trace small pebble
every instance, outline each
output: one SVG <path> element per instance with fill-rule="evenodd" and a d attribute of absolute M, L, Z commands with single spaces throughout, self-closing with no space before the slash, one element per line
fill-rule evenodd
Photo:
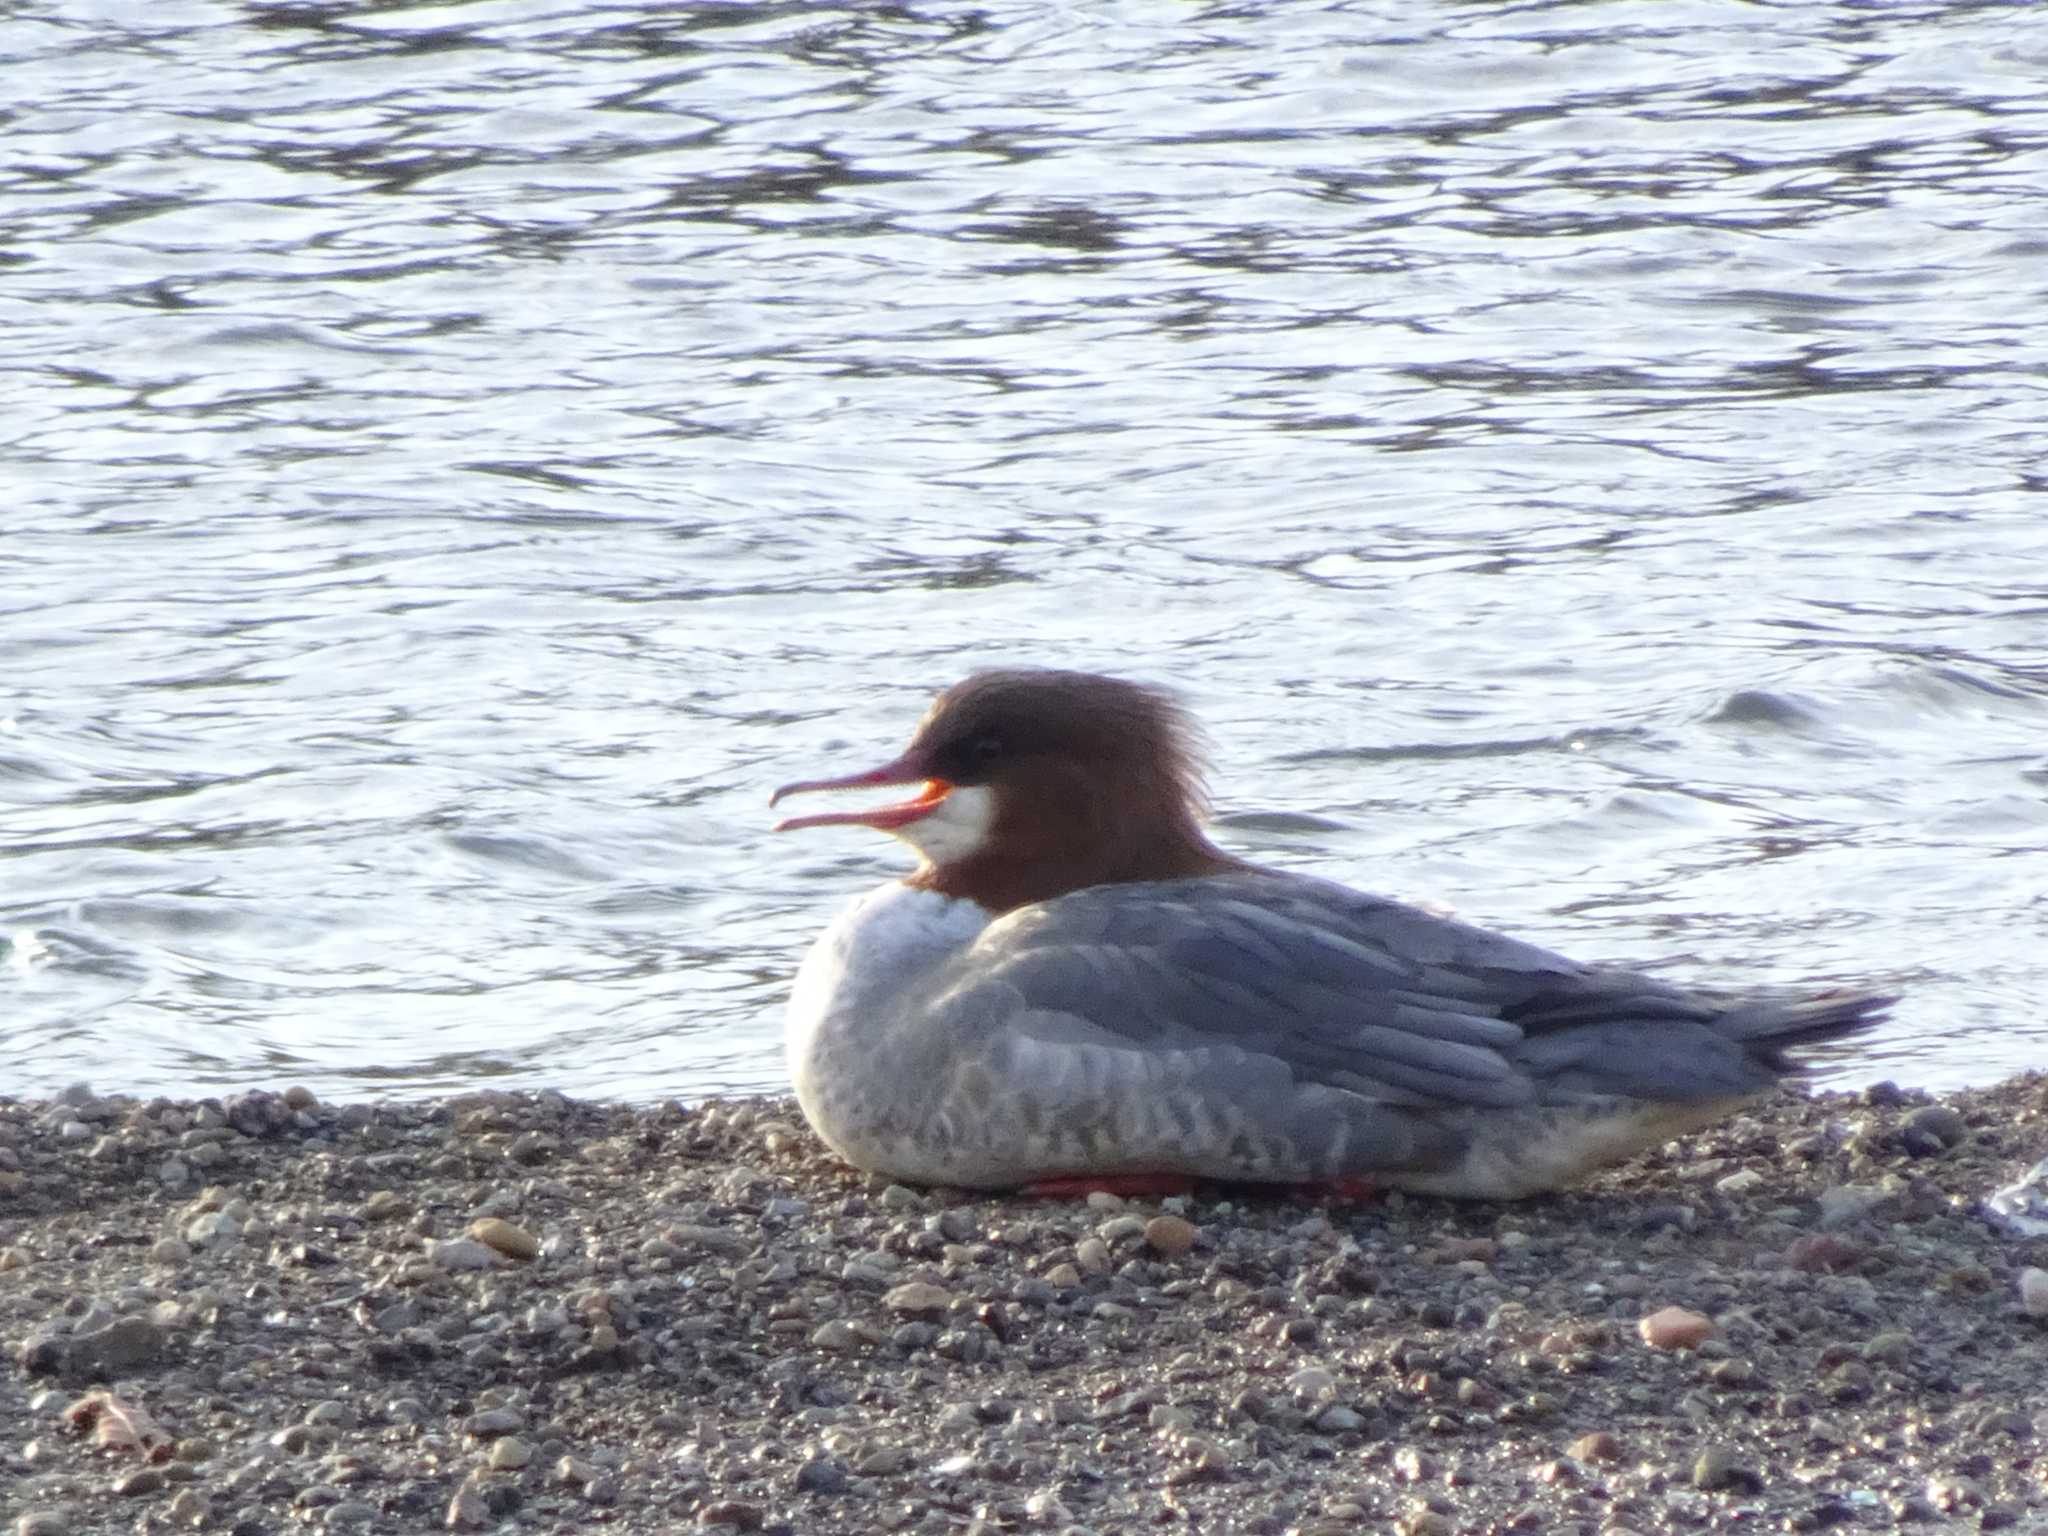
<path fill-rule="evenodd" d="M 1396 1451 L 1393 1460 L 1393 1470 L 1396 1477 L 1407 1483 L 1421 1483 L 1433 1479 L 1437 1472 L 1436 1462 L 1414 1446 L 1404 1446 Z"/>
<path fill-rule="evenodd" d="M 428 1262 L 442 1269 L 459 1272 L 481 1270 L 495 1267 L 504 1261 L 498 1250 L 474 1239 L 465 1239 L 427 1240 L 424 1245 L 424 1253 Z"/>
<path fill-rule="evenodd" d="M 1802 1236 L 1789 1245 L 1785 1253 L 1785 1260 L 1789 1267 L 1805 1273 L 1837 1273 L 1850 1269 L 1862 1260 L 1865 1251 L 1860 1244 L 1834 1233 L 1822 1232 Z"/>
<path fill-rule="evenodd" d="M 909 1452 L 898 1446 L 873 1446 L 861 1453 L 854 1462 L 852 1470 L 860 1477 L 887 1477 L 899 1474 L 909 1466 L 912 1459 Z"/>
<path fill-rule="evenodd" d="M 466 1482 L 459 1486 L 448 1504 L 443 1522 L 446 1528 L 453 1530 L 472 1530 L 481 1529 L 493 1523 L 490 1510 L 481 1492 L 472 1484 Z"/>
<path fill-rule="evenodd" d="M 532 1233 L 513 1223 L 498 1217 L 490 1217 L 473 1222 L 469 1229 L 469 1237 L 510 1258 L 520 1261 L 532 1261 L 540 1252 L 539 1239 Z"/>
<path fill-rule="evenodd" d="M 1489 1265 L 1497 1254 L 1499 1245 L 1493 1238 L 1482 1236 L 1454 1236 L 1442 1240 L 1434 1250 L 1439 1262 L 1459 1263 L 1471 1261 Z"/>
<path fill-rule="evenodd" d="M 867 1341 L 850 1323 L 842 1319 L 832 1319 L 821 1325 L 811 1334 L 810 1342 L 818 1348 L 838 1352 L 856 1349 Z"/>
<path fill-rule="evenodd" d="M 2018 1291 L 2023 1310 L 2032 1317 L 2048 1317 L 2048 1271 L 2037 1267 L 2027 1267 L 2022 1270 L 2018 1278 Z"/>
<path fill-rule="evenodd" d="M 1644 1342 L 1654 1349 L 1667 1351 L 1696 1349 L 1717 1331 L 1711 1319 L 1699 1313 L 1672 1305 L 1644 1317 L 1638 1323 L 1638 1331 Z"/>
<path fill-rule="evenodd" d="M 725 1499 L 705 1506 L 699 1514 L 699 1524 L 706 1527 L 726 1526 L 745 1533 L 760 1530 L 767 1514 L 761 1506 L 736 1499 Z"/>
<path fill-rule="evenodd" d="M 1029 1520 L 1042 1525 L 1063 1526 L 1069 1522 L 1070 1512 L 1055 1493 L 1041 1491 L 1024 1500 L 1024 1513 Z"/>
<path fill-rule="evenodd" d="M 1822 1192 L 1819 1199 L 1821 1229 L 1830 1231 L 1855 1223 L 1891 1202 L 1894 1198 L 1891 1190 L 1871 1185 L 1848 1184 L 1833 1187 Z"/>
<path fill-rule="evenodd" d="M 1103 1222 L 1097 1229 L 1097 1236 L 1106 1243 L 1114 1244 L 1140 1237 L 1145 1233 L 1147 1223 L 1140 1217 L 1128 1213 L 1115 1216 Z"/>
<path fill-rule="evenodd" d="M 1198 1235 L 1198 1227 L 1177 1215 L 1159 1215 L 1144 1223 L 1143 1236 L 1146 1245 L 1164 1257 L 1177 1257 L 1192 1249 Z"/>
<path fill-rule="evenodd" d="M 1308 1399 L 1321 1399 L 1330 1397 L 1335 1393 L 1337 1379 L 1333 1372 L 1319 1365 L 1307 1365 L 1289 1375 L 1286 1384 L 1297 1396 Z"/>
<path fill-rule="evenodd" d="M 1745 1473 L 1734 1453 L 1725 1446 L 1708 1446 L 1698 1454 L 1691 1470 L 1691 1481 L 1694 1487 L 1707 1491 L 1717 1490 L 1745 1480 Z"/>
<path fill-rule="evenodd" d="M 149 1318 L 125 1316 L 91 1332 L 73 1336 L 68 1342 L 67 1365 L 73 1374 L 110 1379 L 125 1375 L 155 1361 L 164 1351 L 168 1342 L 167 1331 Z"/>
<path fill-rule="evenodd" d="M 471 1415 L 464 1423 L 464 1431 L 475 1439 L 486 1439 L 513 1433 L 525 1428 L 525 1416 L 516 1409 L 500 1407 L 482 1409 Z"/>
<path fill-rule="evenodd" d="M 1862 1353 L 1866 1360 L 1895 1365 L 1905 1362 L 1910 1356 L 1912 1349 L 1912 1337 L 1901 1331 L 1887 1331 L 1874 1336 L 1863 1345 Z"/>
<path fill-rule="evenodd" d="M 850 1483 L 846 1467 L 835 1458 L 828 1456 L 818 1456 L 805 1461 L 795 1473 L 795 1488 L 800 1492 L 831 1494 L 843 1492 Z"/>
<path fill-rule="evenodd" d="M 1951 1148 L 1961 1143 L 1968 1134 L 1967 1125 L 1962 1115 L 1953 1107 L 1943 1104 L 1932 1104 L 1916 1109 L 1907 1116 L 1904 1125 L 1906 1130 L 1919 1132 L 1931 1137 L 1943 1148 Z"/>
<path fill-rule="evenodd" d="M 883 1296 L 883 1304 L 894 1311 L 909 1314 L 928 1314 L 945 1312 L 953 1302 L 953 1294 L 943 1287 L 923 1281 L 910 1281 L 892 1288 Z"/>
<path fill-rule="evenodd" d="M 1573 1441 L 1567 1448 L 1567 1455 L 1580 1462 L 1609 1463 L 1617 1461 L 1622 1457 L 1622 1448 L 1616 1436 L 1606 1431 L 1595 1431 L 1584 1435 Z"/>
<path fill-rule="evenodd" d="M 193 1249 L 204 1249 L 230 1245 L 240 1238 L 242 1230 L 241 1222 L 225 1211 L 210 1211 L 198 1215 L 185 1227 L 183 1236 Z"/>

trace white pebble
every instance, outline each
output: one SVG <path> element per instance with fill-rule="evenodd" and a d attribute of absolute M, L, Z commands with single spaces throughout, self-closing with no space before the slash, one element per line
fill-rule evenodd
<path fill-rule="evenodd" d="M 186 1227 L 184 1233 L 185 1240 L 197 1249 L 230 1245 L 240 1237 L 243 1225 L 233 1216 L 225 1210 L 206 1212 L 194 1218 Z"/>
<path fill-rule="evenodd" d="M 489 1269 L 505 1262 L 502 1255 L 487 1245 L 470 1238 L 445 1240 L 428 1240 L 424 1245 L 425 1257 L 431 1263 L 443 1269 L 459 1271 Z"/>
<path fill-rule="evenodd" d="M 2018 1279 L 2018 1287 L 2022 1306 L 2029 1315 L 2048 1318 L 2048 1271 L 2037 1267 L 2024 1268 Z"/>

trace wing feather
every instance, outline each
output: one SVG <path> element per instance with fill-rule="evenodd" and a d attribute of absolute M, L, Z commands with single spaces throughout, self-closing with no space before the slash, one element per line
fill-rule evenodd
<path fill-rule="evenodd" d="M 1225 1047 L 1279 1070 L 1299 1086 L 1324 1085 L 1380 1103 L 1482 1108 L 1607 1096 L 1681 1100 L 1756 1091 L 1783 1069 L 1778 1048 L 1853 1032 L 1880 1016 L 1885 999 L 1731 1002 L 1674 988 L 1638 973 L 1584 965 L 1541 948 L 1388 900 L 1298 875 L 1251 871 L 1189 880 L 1095 887 L 1020 909 L 990 925 L 960 961 L 949 983 L 955 994 L 932 1005 L 969 1033 L 993 1020 L 1056 1019 L 1101 1046 L 1191 1053 Z"/>
<path fill-rule="evenodd" d="M 1100 1043 L 1194 1051 L 1222 1043 L 1283 1065 L 1296 1082 L 1337 1086 L 1382 1103 L 1523 1104 L 1535 1097 L 1531 1079 L 1510 1055 L 1525 1033 L 1499 1011 L 1520 992 L 1454 963 L 1478 929 L 1447 936 L 1434 932 L 1445 920 L 1295 876 L 1253 876 L 1094 888 L 1020 910 L 986 929 L 961 968 L 961 984 L 943 1006 L 965 1018 L 1061 1019 L 1060 1033 L 1084 1032 Z M 1499 973 L 1535 955 L 1541 964 L 1571 970 L 1569 963 L 1505 940 L 1488 954 Z"/>

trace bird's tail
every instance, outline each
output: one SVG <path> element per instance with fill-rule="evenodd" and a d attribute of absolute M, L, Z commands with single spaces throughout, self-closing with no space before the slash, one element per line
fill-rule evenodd
<path fill-rule="evenodd" d="M 1858 1034 L 1883 1022 L 1897 998 L 1890 995 L 1859 995 L 1837 991 L 1791 1000 L 1757 1001 L 1731 1010 L 1715 1020 L 1716 1031 L 1741 1044 L 1750 1058 L 1778 1073 L 1797 1073 L 1803 1068 L 1784 1054 L 1788 1049 L 1826 1042 Z"/>

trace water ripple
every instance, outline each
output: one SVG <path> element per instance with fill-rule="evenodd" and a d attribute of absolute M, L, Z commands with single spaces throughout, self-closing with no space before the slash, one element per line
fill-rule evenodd
<path fill-rule="evenodd" d="M 632 1096 L 780 1082 L 776 1011 L 797 951 L 836 900 L 895 867 L 887 847 L 766 836 L 769 784 L 890 754 L 929 693 L 970 666 L 1032 659 L 1177 681 L 1214 729 L 1224 838 L 1270 860 L 1433 901 L 1578 951 L 1737 983 L 1815 978 L 1907 990 L 1892 1036 L 1827 1064 L 1830 1080 L 1976 1081 L 2048 1059 L 2039 950 L 2048 543 L 2037 501 L 2044 345 L 2021 302 L 2047 280 L 2048 127 L 2039 50 L 2003 6 L 1201 5 L 1162 17 L 1019 1 L 920 12 L 839 4 L 339 7 L 330 4 L 15 7 L 0 24 L 13 155 L 0 173 L 6 540 L 0 543 L 0 980 L 17 1092 L 66 1083 L 187 1091 L 297 1077 L 324 1093 L 432 1092 L 479 1080 Z"/>

